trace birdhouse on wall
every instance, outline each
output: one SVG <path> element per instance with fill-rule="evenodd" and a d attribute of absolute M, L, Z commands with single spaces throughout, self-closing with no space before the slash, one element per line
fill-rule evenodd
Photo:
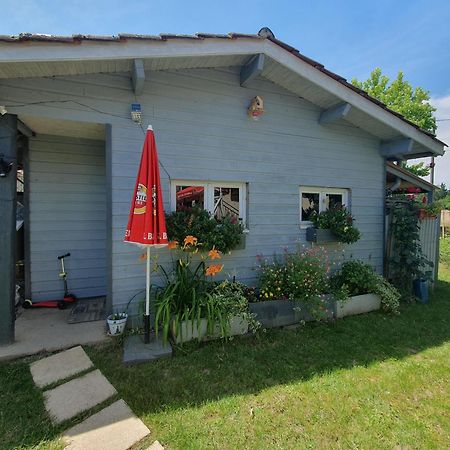
<path fill-rule="evenodd" d="M 264 112 L 263 101 L 263 99 L 259 96 L 255 96 L 252 100 L 250 105 L 248 109 L 248 113 L 249 117 L 256 121 L 257 120 L 261 117 Z"/>

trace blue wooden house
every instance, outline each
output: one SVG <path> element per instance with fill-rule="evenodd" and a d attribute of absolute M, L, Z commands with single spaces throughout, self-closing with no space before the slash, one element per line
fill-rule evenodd
<path fill-rule="evenodd" d="M 24 248 L 26 297 L 35 301 L 60 297 L 62 287 L 57 275 L 59 254 L 72 252 L 67 264 L 71 291 L 80 297 L 107 295 L 109 308 L 121 309 L 145 284 L 145 269 L 136 247 L 122 242 L 147 123 L 153 125 L 158 147 L 166 211 L 174 210 L 179 202 L 194 201 L 214 213 L 218 194 L 246 227 L 245 247 L 225 257 L 225 273 L 250 283 L 255 279 L 256 255 L 278 253 L 306 242 L 305 236 L 311 204 L 319 211 L 339 202 L 349 206 L 363 237 L 346 250 L 354 257 L 365 260 L 381 272 L 383 262 L 386 161 L 444 154 L 444 144 L 296 49 L 276 39 L 267 28 L 258 34 L 198 35 L 47 36 L 41 35 L 0 36 L 0 152 L 23 169 L 25 182 L 24 197 L 25 209 Z M 2 244 L 0 291 L 0 316 L 10 317 L 14 276 L 14 204 L 13 176 L 0 178 L 1 238 Z M 247 110 L 256 96 L 263 104 L 264 114 L 253 118 Z M 169 261 L 166 249 L 159 253 L 160 262 Z M 141 119 L 141 123 L 132 119 L 131 108 Z"/>

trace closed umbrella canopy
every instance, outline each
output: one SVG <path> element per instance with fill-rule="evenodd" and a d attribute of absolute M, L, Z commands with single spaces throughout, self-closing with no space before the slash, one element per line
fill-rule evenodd
<path fill-rule="evenodd" d="M 155 139 L 152 127 L 149 126 L 146 133 L 137 179 L 132 199 L 128 222 L 124 240 L 147 248 L 147 257 L 146 298 L 146 308 L 144 320 L 145 332 L 145 342 L 149 343 L 149 322 L 150 284 L 150 247 L 162 247 L 168 245 L 167 235 L 160 179 L 157 151 Z"/>

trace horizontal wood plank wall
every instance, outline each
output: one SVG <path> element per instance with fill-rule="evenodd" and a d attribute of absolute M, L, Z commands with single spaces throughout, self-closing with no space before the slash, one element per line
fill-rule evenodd
<path fill-rule="evenodd" d="M 324 126 L 317 124 L 321 109 L 264 79 L 255 79 L 247 89 L 239 86 L 239 68 L 219 69 L 201 69 L 178 71 L 147 72 L 144 93 L 136 98 L 131 91 L 130 74 L 97 75 L 27 80 L 5 80 L 0 83 L 0 93 L 19 104 L 52 101 L 46 105 L 38 104 L 11 108 L 12 112 L 44 117 L 107 123 L 112 124 L 112 249 L 113 301 L 116 309 L 120 309 L 132 295 L 145 287 L 145 265 L 139 261 L 140 250 L 122 241 L 141 152 L 143 131 L 129 119 L 130 104 L 138 101 L 142 104 L 144 128 L 150 122 L 154 127 L 161 161 L 168 173 L 160 169 L 166 208 L 169 200 L 169 179 L 185 179 L 248 182 L 249 231 L 245 250 L 236 251 L 224 258 L 225 274 L 253 283 L 257 273 L 256 254 L 271 255 L 306 243 L 304 230 L 299 228 L 299 185 L 349 188 L 352 211 L 363 238 L 355 244 L 345 247 L 345 258 L 361 258 L 381 272 L 382 267 L 383 235 L 384 161 L 378 154 L 380 140 L 345 122 Z M 263 96 L 265 113 L 258 123 L 247 117 L 247 109 L 254 95 Z M 169 262 L 168 251 L 158 251 L 160 263 Z"/>
<path fill-rule="evenodd" d="M 104 142 L 83 139 L 44 135 L 29 140 L 30 174 L 30 249 L 31 271 L 31 292 L 33 301 L 61 298 L 63 291 L 63 283 L 58 277 L 60 266 L 57 256 L 68 252 L 72 254 L 65 262 L 68 279 L 69 291 L 79 297 L 102 295 L 106 294 L 106 231 L 105 158 Z"/>

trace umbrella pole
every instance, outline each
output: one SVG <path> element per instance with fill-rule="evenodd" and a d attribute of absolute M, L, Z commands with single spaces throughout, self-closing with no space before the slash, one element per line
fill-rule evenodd
<path fill-rule="evenodd" d="M 150 248 L 148 245 L 147 249 L 146 268 L 146 306 L 144 318 L 144 343 L 148 344 L 150 341 L 150 317 L 149 313 L 150 297 L 150 276 L 151 278 L 150 269 Z"/>

